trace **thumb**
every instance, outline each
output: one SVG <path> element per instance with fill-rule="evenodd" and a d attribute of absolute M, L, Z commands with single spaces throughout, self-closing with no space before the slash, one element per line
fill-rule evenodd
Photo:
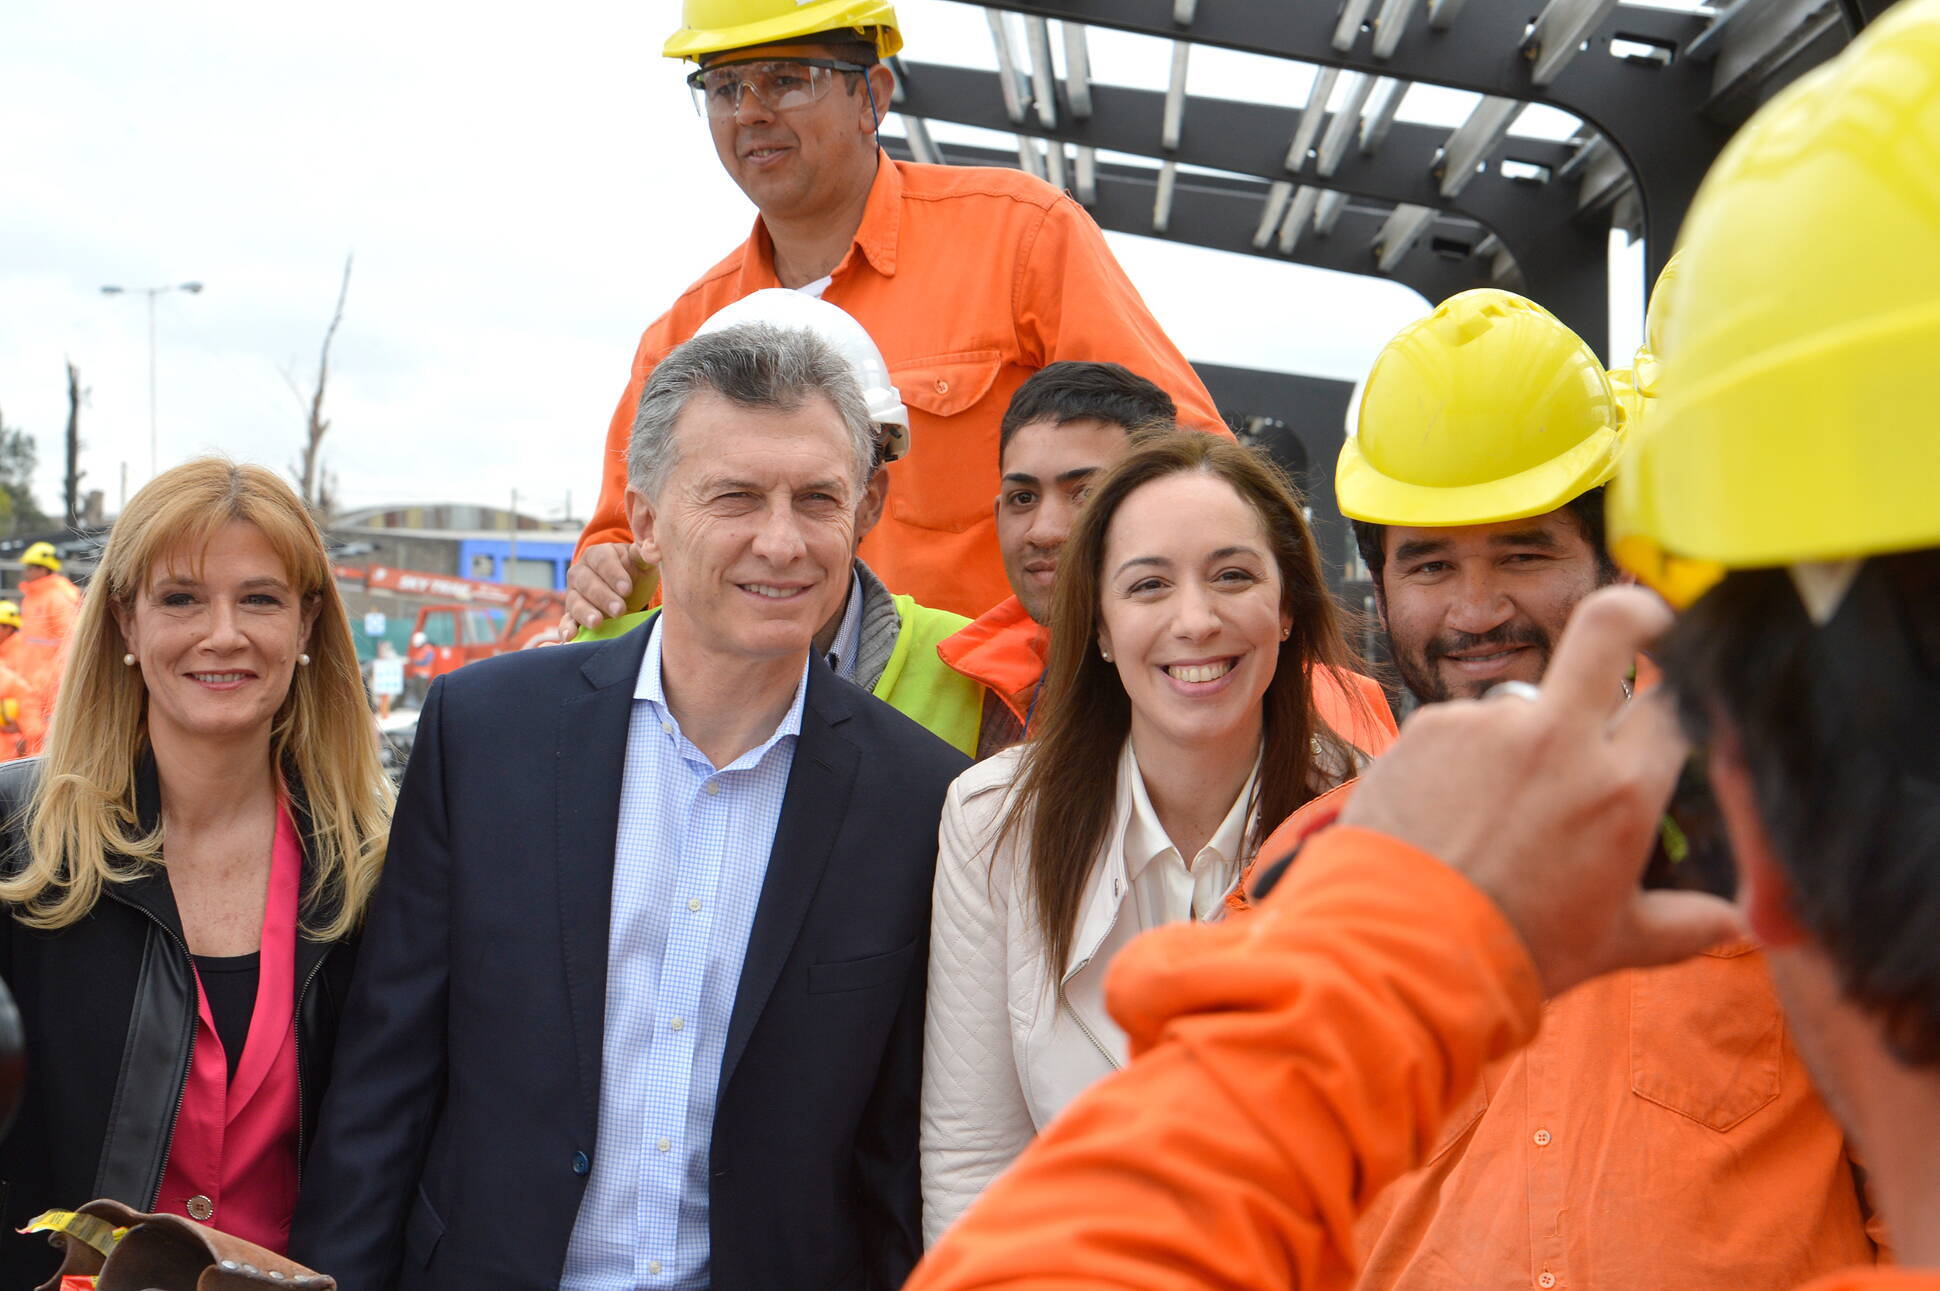
<path fill-rule="evenodd" d="M 1638 893 L 1632 904 L 1632 928 L 1627 957 L 1631 966 L 1644 967 L 1677 962 L 1745 934 L 1737 906 L 1712 894 L 1682 891 L 1652 890 Z"/>

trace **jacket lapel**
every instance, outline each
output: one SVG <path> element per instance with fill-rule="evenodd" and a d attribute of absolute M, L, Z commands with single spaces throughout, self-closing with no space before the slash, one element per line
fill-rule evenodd
<path fill-rule="evenodd" d="M 552 868 L 557 893 L 563 957 L 581 1100 L 581 1125 L 588 1142 L 596 1133 L 602 1060 L 613 864 L 633 690 L 654 622 L 650 622 L 592 652 L 580 669 L 589 689 L 561 704 L 555 740 L 554 778 L 555 862 Z"/>
<path fill-rule="evenodd" d="M 130 881 L 104 885 L 105 895 L 149 917 L 114 1102 L 117 1111 L 106 1128 L 92 1191 L 98 1196 L 123 1197 L 147 1210 L 162 1176 L 196 1020 L 198 993 L 179 913 L 165 870 L 152 866 Z M 153 755 L 145 750 L 136 769 L 137 831 L 146 836 L 160 821 L 159 779 Z"/>
<path fill-rule="evenodd" d="M 799 937 L 848 808 L 859 764 L 859 750 L 836 729 L 850 717 L 840 698 L 841 685 L 826 668 L 809 667 L 802 722 L 758 906 L 742 968 L 724 1052 L 720 1088 L 725 1090 L 782 970 Z"/>

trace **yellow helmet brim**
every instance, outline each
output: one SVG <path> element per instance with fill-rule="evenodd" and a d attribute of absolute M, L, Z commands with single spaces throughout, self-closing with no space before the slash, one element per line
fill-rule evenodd
<path fill-rule="evenodd" d="M 1336 488 L 1339 511 L 1348 518 L 1387 525 L 1411 527 L 1453 527 L 1494 523 L 1546 514 L 1612 479 L 1622 446 L 1621 434 L 1612 428 L 1596 432 L 1558 456 L 1508 477 L 1459 486 L 1428 486 L 1395 479 L 1380 472 L 1362 455 L 1355 437 L 1344 443 L 1337 465 Z"/>

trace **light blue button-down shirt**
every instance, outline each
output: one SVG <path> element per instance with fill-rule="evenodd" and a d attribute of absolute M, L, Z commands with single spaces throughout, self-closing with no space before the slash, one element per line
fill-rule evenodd
<path fill-rule="evenodd" d="M 857 656 L 860 639 L 861 613 L 863 594 L 859 575 L 852 574 L 851 588 L 837 633 L 825 657 L 834 672 L 845 680 L 853 681 L 857 670 Z"/>
<path fill-rule="evenodd" d="M 614 859 L 598 1137 L 589 1179 L 568 1246 L 561 1291 L 618 1291 L 645 1288 L 704 1291 L 709 1282 L 709 1164 L 714 1113 L 730 1018 L 801 727 L 807 663 L 789 710 L 766 741 L 719 770 L 682 734 L 664 696 L 660 631 L 655 629 L 645 651 L 632 705 Z"/>

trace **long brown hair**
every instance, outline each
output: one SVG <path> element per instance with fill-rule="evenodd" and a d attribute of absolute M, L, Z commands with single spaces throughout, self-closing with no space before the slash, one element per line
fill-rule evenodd
<path fill-rule="evenodd" d="M 1063 550 L 1055 586 L 1051 637 L 1037 722 L 998 841 L 1020 829 L 1027 839 L 1026 880 L 1051 969 L 1060 974 L 1070 950 L 1085 885 L 1110 825 L 1117 797 L 1117 764 L 1130 728 L 1131 706 L 1118 674 L 1098 653 L 1103 562 L 1108 527 L 1126 498 L 1145 485 L 1179 473 L 1199 472 L 1225 481 L 1258 515 L 1281 576 L 1283 604 L 1292 630 L 1279 649 L 1276 671 L 1263 696 L 1263 753 L 1255 799 L 1258 811 L 1244 850 L 1250 854 L 1262 836 L 1311 799 L 1352 773 L 1354 754 L 1314 710 L 1308 673 L 1316 666 L 1355 667 L 1295 486 L 1267 459 L 1225 438 L 1194 432 L 1164 432 L 1136 437 L 1132 451 L 1094 487 Z"/>
<path fill-rule="evenodd" d="M 275 549 L 304 604 L 318 607 L 308 644 L 311 665 L 298 668 L 274 719 L 265 755 L 299 782 L 310 821 L 310 882 L 304 895 L 306 930 L 325 941 L 341 938 L 358 925 L 384 861 L 393 793 L 378 756 L 346 609 L 336 587 L 321 533 L 296 494 L 280 478 L 260 467 L 204 457 L 163 472 L 132 497 L 116 521 L 76 619 L 38 784 L 26 814 L 28 865 L 0 885 L 0 900 L 15 905 L 14 917 L 34 928 L 61 928 L 90 912 L 107 883 L 129 881 L 162 861 L 164 824 L 141 835 L 136 800 L 137 769 L 147 741 L 145 688 L 139 671 L 122 663 L 126 646 L 113 611 L 130 604 L 159 561 L 183 553 L 197 560 L 216 532 L 233 520 L 255 526 Z"/>

